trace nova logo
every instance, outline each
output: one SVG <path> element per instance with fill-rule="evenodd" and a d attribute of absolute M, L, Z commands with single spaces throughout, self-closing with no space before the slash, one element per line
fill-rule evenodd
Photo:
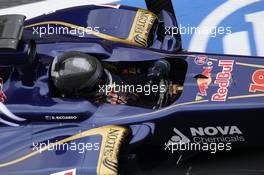
<path fill-rule="evenodd" d="M 169 144 L 173 144 L 178 143 L 182 142 L 180 143 L 188 143 L 191 141 L 182 133 L 177 129 L 175 127 L 174 130 L 173 129 L 175 135 L 171 137 L 171 138 L 168 143 Z"/>
<path fill-rule="evenodd" d="M 245 140 L 241 131 L 237 126 L 210 126 L 206 127 L 191 127 L 190 130 L 190 134 L 191 136 L 186 137 L 182 132 L 175 128 L 174 129 L 174 134 L 170 139 L 166 145 L 171 145 L 181 143 L 188 143 L 192 142 L 197 143 L 203 142 L 214 143 L 235 142 L 244 142 Z"/>
<path fill-rule="evenodd" d="M 243 134 L 237 126 L 229 126 L 219 127 L 221 126 L 214 127 L 208 126 L 210 127 L 204 127 L 206 128 L 201 127 L 195 128 L 190 128 L 190 129 L 192 136 L 213 136 L 218 135 L 220 134 L 225 136 L 226 135 L 232 135 L 237 134 L 241 135 Z"/>

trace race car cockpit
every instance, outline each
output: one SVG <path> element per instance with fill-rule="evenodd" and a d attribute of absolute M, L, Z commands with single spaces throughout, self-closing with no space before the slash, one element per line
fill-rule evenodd
<path fill-rule="evenodd" d="M 181 85 L 172 83 L 169 79 L 169 77 L 171 66 L 169 62 L 164 59 L 149 63 L 143 66 L 124 64 L 118 64 L 112 65 L 104 63 L 102 64 L 96 57 L 86 54 L 78 52 L 67 52 L 53 59 L 50 73 L 51 79 L 51 88 L 56 96 L 63 98 L 63 97 L 72 98 L 85 98 L 96 103 L 102 103 L 107 102 L 111 104 L 124 104 L 151 108 L 156 109 L 166 106 L 172 102 L 172 100 L 179 96 L 182 90 Z"/>
<path fill-rule="evenodd" d="M 3 81 L 1 85 L 7 98 L 0 98 L 7 107 L 15 114 L 31 121 L 47 121 L 59 116 L 58 121 L 64 120 L 63 116 L 74 116 L 66 121 L 81 121 L 90 117 L 102 106 L 109 106 L 109 104 L 117 104 L 115 110 L 120 112 L 119 108 L 134 109 L 135 113 L 149 111 L 153 109 L 160 109 L 174 103 L 181 95 L 188 63 L 181 59 L 170 59 L 163 55 L 152 51 L 156 49 L 166 51 L 174 51 L 179 50 L 178 46 L 180 39 L 166 34 L 161 30 L 165 25 L 177 26 L 172 15 L 165 11 L 160 11 L 155 14 L 150 11 L 136 8 L 123 6 L 117 9 L 94 5 L 60 10 L 53 13 L 43 15 L 26 21 L 24 15 L 15 15 L 1 16 L 0 21 L 2 25 L 0 36 L 0 60 L 1 66 L 0 71 Z M 86 38 L 70 35 L 59 35 L 46 33 L 45 37 L 37 36 L 34 29 L 40 29 L 44 27 L 67 27 L 72 30 L 95 25 L 100 27 L 99 31 Z M 117 20 L 110 24 L 105 14 L 115 16 Z M 75 18 L 67 18 L 67 14 L 74 14 Z M 2 49 L 1 43 L 7 48 Z M 95 20 L 99 17 L 105 20 Z M 122 19 L 130 19 L 127 21 Z M 127 25 L 123 25 L 126 21 Z M 9 123 L 8 125 L 16 125 Z"/>

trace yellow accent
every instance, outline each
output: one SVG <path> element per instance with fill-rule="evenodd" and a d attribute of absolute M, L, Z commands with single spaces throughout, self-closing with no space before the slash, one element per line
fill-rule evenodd
<path fill-rule="evenodd" d="M 207 85 L 207 86 L 211 85 L 212 81 L 211 73 L 210 72 L 208 78 L 197 78 L 197 82 L 198 86 L 202 85 L 203 83 Z"/>
<path fill-rule="evenodd" d="M 135 17 L 128 39 L 130 41 L 133 43 L 137 43 L 142 46 L 146 47 L 147 45 L 149 33 L 154 23 L 157 18 L 157 16 L 153 13 L 149 11 L 143 9 L 139 9 Z"/>
<path fill-rule="evenodd" d="M 244 95 L 238 96 L 228 97 L 228 99 L 236 99 L 249 98 L 260 97 L 264 97 L 264 94 L 253 94 L 249 95 Z"/>
<path fill-rule="evenodd" d="M 177 90 L 179 91 L 183 91 L 183 86 L 179 86 L 177 87 L 178 89 Z"/>
<path fill-rule="evenodd" d="M 106 157 L 103 153 L 104 152 L 107 139 L 107 135 L 110 129 L 118 129 L 120 132 L 117 139 L 117 144 L 115 147 L 114 156 L 112 157 L 116 157 L 116 161 L 117 159 L 119 146 L 123 139 L 124 138 L 128 135 L 130 131 L 126 128 L 125 127 L 110 125 L 112 126 L 106 126 L 89 130 L 73 136 L 67 138 L 54 143 L 50 144 L 43 148 L 39 150 L 33 152 L 14 160 L 4 163 L 0 163 L 0 168 L 1 168 L 13 165 L 21 162 L 28 159 L 49 149 L 57 145 L 61 145 L 61 144 L 75 140 L 86 137 L 94 135 L 102 135 L 102 143 L 100 153 L 97 170 L 97 174 L 100 175 L 105 175 L 105 173 L 110 170 L 106 170 L 106 167 L 103 166 L 103 158 Z M 177 104 L 170 107 L 166 108 L 156 111 L 156 112 L 165 110 L 169 108 L 174 107 L 188 105 L 209 102 L 209 100 L 201 100 L 199 101 L 195 101 Z M 110 174 L 116 175 L 115 173 Z"/>
<path fill-rule="evenodd" d="M 33 24 L 25 26 L 25 28 L 36 27 L 36 26 L 47 25 L 60 25 L 71 28 L 76 29 L 80 31 L 82 31 L 88 34 L 91 34 L 100 38 L 102 38 L 110 41 L 122 43 L 137 46 L 142 46 L 147 47 L 147 45 L 145 44 L 140 43 L 136 41 L 135 37 L 140 34 L 143 40 L 147 43 L 148 39 L 148 35 L 150 31 L 151 28 L 153 27 L 154 21 L 153 19 L 157 19 L 157 16 L 151 12 L 146 10 L 140 9 L 139 9 L 136 14 L 129 36 L 127 39 L 123 39 L 109 35 L 101 33 L 96 31 L 90 30 L 84 27 L 65 22 L 61 21 L 46 21 Z M 140 21 L 143 14 L 145 14 L 145 25 L 142 29 L 141 32 L 143 33 L 139 33 L 139 28 L 141 23 L 139 24 Z"/>
<path fill-rule="evenodd" d="M 111 89 L 115 89 L 116 87 L 116 82 L 113 82 L 111 85 Z"/>
<path fill-rule="evenodd" d="M 102 135 L 102 139 L 100 152 L 97 169 L 97 174 L 100 175 L 117 175 L 117 172 L 113 172 L 113 171 L 104 166 L 103 161 L 107 156 L 112 159 L 112 160 L 117 162 L 118 158 L 119 148 L 124 138 L 129 134 L 129 130 L 127 128 L 119 126 L 106 126 L 102 127 L 93 129 L 83 132 L 54 143 L 50 144 L 45 147 L 41 149 L 28 154 L 19 158 L 15 160 L 0 164 L 0 168 L 13 165 L 23 161 L 43 152 L 46 151 L 54 146 L 63 144 L 64 143 L 68 142 L 82 138 L 94 135 L 98 135 L 98 134 Z M 111 149 L 112 153 L 111 157 L 110 157 L 106 154 L 105 153 L 108 136 L 108 135 L 111 130 L 116 130 L 118 131 L 118 135 L 116 136 L 114 146 L 112 150 Z"/>
<path fill-rule="evenodd" d="M 60 25 L 68 27 L 75 29 L 77 29 L 84 32 L 88 34 L 91 34 L 97 36 L 97 37 L 105 39 L 110 41 L 123 43 L 132 45 L 141 46 L 136 43 L 132 43 L 132 42 L 128 40 L 115 37 L 105 34 L 91 30 L 87 29 L 87 28 L 76 25 L 70 23 L 59 21 L 44 21 L 46 22 L 41 22 L 26 26 L 24 27 L 27 28 L 34 27 L 43 25 L 47 25 L 51 24 L 56 25 Z"/>
<path fill-rule="evenodd" d="M 203 98 L 201 96 L 197 95 L 195 100 L 198 101 L 202 100 Z"/>
<path fill-rule="evenodd" d="M 203 100 L 199 101 L 196 101 L 183 103 L 177 104 L 172 106 L 174 107 L 188 105 L 193 104 L 197 104 L 202 103 L 209 102 L 209 100 Z M 166 109 L 165 107 L 164 109 Z M 162 110 L 162 109 L 161 108 L 161 110 Z"/>
<path fill-rule="evenodd" d="M 114 126 L 116 127 L 109 127 L 104 130 L 104 136 L 102 142 L 99 159 L 98 161 L 97 172 L 98 175 L 116 175 L 118 174 L 117 169 L 114 171 L 108 168 L 103 162 L 106 160 L 110 160 L 113 162 L 118 163 L 118 160 L 119 150 L 124 139 L 129 133 L 129 130 L 126 128 L 118 126 Z M 118 134 L 110 134 L 114 131 L 112 130 L 118 130 Z M 114 143 L 112 140 L 111 142 L 111 138 L 113 140 L 114 138 Z M 112 143 L 113 147 L 110 146 Z"/>
<path fill-rule="evenodd" d="M 235 63 L 238 65 L 250 67 L 260 68 L 264 68 L 264 65 L 250 64 L 238 62 Z"/>

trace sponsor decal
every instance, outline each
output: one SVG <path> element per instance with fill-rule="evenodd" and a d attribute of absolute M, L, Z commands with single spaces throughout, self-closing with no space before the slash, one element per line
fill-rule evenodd
<path fill-rule="evenodd" d="M 217 93 L 213 94 L 211 100 L 214 101 L 218 101 L 218 102 L 222 101 L 226 101 L 226 100 L 228 93 L 228 89 L 230 85 L 230 80 L 231 82 L 233 68 L 234 62 L 234 60 L 219 60 L 219 62 L 218 66 L 221 67 L 222 67 L 222 72 L 219 72 L 216 76 L 216 80 L 213 82 L 219 86 L 219 88 L 217 91 Z"/>
<path fill-rule="evenodd" d="M 76 169 L 72 169 L 70 170 L 64 171 L 56 173 L 50 174 L 51 175 L 76 175 Z"/>
<path fill-rule="evenodd" d="M 118 172 L 118 162 L 116 162 L 107 158 L 106 157 L 103 161 L 104 166 L 111 170 L 112 171 L 116 173 Z"/>
<path fill-rule="evenodd" d="M 208 127 L 202 128 L 204 127 L 193 128 L 195 127 L 190 128 L 190 129 L 192 136 L 198 136 L 196 135 L 204 136 L 209 135 L 207 136 L 212 136 L 220 134 L 223 135 L 227 135 L 242 134 L 242 133 L 237 126 L 226 126 L 222 127 L 218 126 L 216 127 Z"/>
<path fill-rule="evenodd" d="M 196 56 L 194 60 L 195 64 L 199 65 L 203 65 L 207 63 L 208 61 L 208 57 L 205 55 L 200 55 Z"/>
<path fill-rule="evenodd" d="M 105 143 L 102 148 L 102 162 L 100 168 L 100 173 L 103 174 L 110 174 L 117 175 L 118 173 L 118 160 L 119 150 L 125 138 L 126 135 L 127 137 L 128 131 L 126 130 L 127 129 L 115 127 L 117 128 L 110 128 L 108 129 L 105 141 L 104 140 Z"/>
<path fill-rule="evenodd" d="M 175 127 L 173 131 L 176 135 L 173 136 L 168 143 L 179 143 L 177 142 L 188 143 L 190 142 L 195 143 L 207 142 L 214 143 L 237 142 L 244 142 L 245 140 L 243 133 L 239 128 L 239 127 L 234 125 L 232 126 L 217 126 L 197 127 L 190 127 L 189 129 L 190 133 L 190 137 L 189 138 L 177 129 Z"/>
<path fill-rule="evenodd" d="M 142 46 L 147 47 L 147 45 L 149 33 L 154 23 L 157 18 L 156 15 L 149 11 L 143 9 L 139 9 L 137 13 L 129 36 L 129 40 L 133 43 L 135 43 L 138 45 Z"/>
<path fill-rule="evenodd" d="M 117 160 L 115 156 L 118 156 L 114 153 L 117 152 L 118 152 L 119 146 L 120 146 L 118 140 L 119 135 L 121 134 L 119 130 L 117 129 L 110 129 L 107 136 L 105 148 L 104 155 L 105 156 L 103 160 L 103 162 L 104 166 L 113 171 L 117 173 Z"/>
<path fill-rule="evenodd" d="M 119 9 L 121 5 L 119 4 L 103 4 L 99 5 L 96 6 L 108 7 L 111 8 Z"/>
<path fill-rule="evenodd" d="M 190 142 L 190 140 L 182 133 L 176 128 L 173 129 L 173 130 L 175 134 L 172 138 L 171 136 L 171 138 L 168 143 L 168 144 L 179 143 L 179 142 L 186 143 Z"/>
<path fill-rule="evenodd" d="M 207 96 L 207 90 L 210 85 L 212 82 L 211 71 L 212 73 L 213 67 L 214 66 L 206 66 L 208 67 L 203 67 L 202 77 L 198 77 L 197 79 L 197 83 L 199 88 L 199 91 L 196 96 L 196 101 L 200 100 L 204 97 Z"/>
<path fill-rule="evenodd" d="M 261 70 L 257 70 L 253 73 L 252 78 L 252 82 L 254 82 L 250 85 L 249 92 L 253 92 L 254 93 L 258 91 L 260 92 L 264 92 L 264 69 L 259 69 Z"/>
<path fill-rule="evenodd" d="M 199 78 L 197 79 L 197 83 L 199 87 L 199 94 L 202 96 L 207 96 L 207 91 L 208 87 L 211 83 L 212 82 L 211 73 L 213 69 L 213 67 L 204 67 L 204 71 L 203 71 L 202 75 L 206 77 L 207 78 Z"/>

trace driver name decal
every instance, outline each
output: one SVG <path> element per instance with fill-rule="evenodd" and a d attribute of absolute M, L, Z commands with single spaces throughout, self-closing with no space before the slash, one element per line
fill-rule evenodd
<path fill-rule="evenodd" d="M 233 67 L 234 63 L 234 60 L 219 60 L 219 62 L 218 66 L 221 67 L 222 67 L 222 72 L 219 72 L 216 77 L 216 80 L 213 82 L 219 86 L 217 93 L 213 94 L 212 98 L 210 99 L 213 101 L 226 101 L 226 100 L 228 93 L 228 89 L 230 85 L 230 81 L 232 76 Z"/>

